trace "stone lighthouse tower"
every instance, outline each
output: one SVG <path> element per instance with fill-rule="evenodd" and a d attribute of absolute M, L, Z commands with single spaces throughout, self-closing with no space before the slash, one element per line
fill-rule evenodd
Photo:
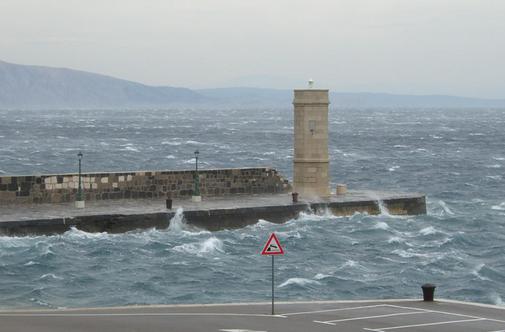
<path fill-rule="evenodd" d="M 309 89 L 294 89 L 294 171 L 293 191 L 297 192 L 303 197 L 326 197 L 330 196 L 329 178 L 328 139 L 328 109 L 329 103 L 328 90 L 318 89 L 311 89 L 312 81 L 309 81 Z"/>

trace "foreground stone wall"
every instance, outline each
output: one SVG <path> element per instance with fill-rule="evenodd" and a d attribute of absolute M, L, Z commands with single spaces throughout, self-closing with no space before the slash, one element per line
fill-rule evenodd
<path fill-rule="evenodd" d="M 188 197 L 192 195 L 195 171 L 140 171 L 138 172 L 97 173 L 83 173 L 82 180 L 83 191 L 86 200 L 125 199 L 154 198 L 165 198 L 169 193 L 173 197 Z M 292 189 L 288 182 L 275 169 L 267 168 L 238 168 L 232 169 L 199 170 L 201 196 L 219 196 L 236 194 L 275 193 L 286 192 Z M 78 184 L 78 174 L 72 174 L 29 176 L 0 176 L 0 204 L 33 203 L 57 203 L 74 201 L 76 199 Z"/>

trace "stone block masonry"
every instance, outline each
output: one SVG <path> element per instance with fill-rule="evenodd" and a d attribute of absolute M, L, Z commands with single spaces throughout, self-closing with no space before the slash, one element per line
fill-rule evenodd
<path fill-rule="evenodd" d="M 175 198 L 192 196 L 195 171 L 183 170 L 179 171 L 146 171 L 103 173 L 82 173 L 82 185 L 86 201 L 114 199 L 131 199 L 164 198 L 169 194 Z M 221 196 L 239 194 L 252 194 L 281 193 L 290 191 L 291 187 L 288 181 L 281 176 L 274 168 L 235 168 L 227 169 L 199 170 L 201 196 Z M 51 175 L 23 176 L 0 176 L 0 204 L 58 203 L 75 201 L 78 187 L 78 174 L 55 174 Z"/>

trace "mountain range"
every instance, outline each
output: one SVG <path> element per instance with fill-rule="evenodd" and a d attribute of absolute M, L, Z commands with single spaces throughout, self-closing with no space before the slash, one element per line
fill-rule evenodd
<path fill-rule="evenodd" d="M 292 90 L 240 87 L 205 89 L 191 89 L 179 87 L 153 86 L 93 73 L 70 69 L 14 64 L 0 61 L 0 109 L 115 109 L 192 107 L 197 108 L 247 108 L 270 107 L 291 107 L 293 96 Z M 383 93 L 352 93 L 330 92 L 331 107 L 448 107 L 505 107 L 505 99 L 485 99 L 438 95 L 399 95 Z"/>

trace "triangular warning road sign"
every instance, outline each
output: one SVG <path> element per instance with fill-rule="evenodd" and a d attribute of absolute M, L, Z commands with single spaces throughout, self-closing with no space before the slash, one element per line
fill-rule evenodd
<path fill-rule="evenodd" d="M 272 233 L 269 238 L 264 247 L 261 253 L 261 255 L 283 255 L 284 253 L 282 246 L 281 246 L 279 241 L 275 234 L 276 233 Z"/>

